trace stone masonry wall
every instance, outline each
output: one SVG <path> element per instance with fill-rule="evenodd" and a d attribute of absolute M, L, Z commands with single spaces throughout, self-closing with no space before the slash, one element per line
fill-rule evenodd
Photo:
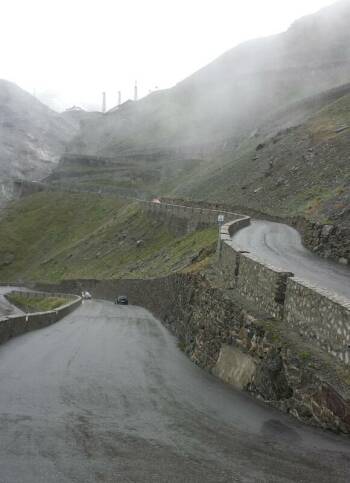
<path fill-rule="evenodd" d="M 276 318 L 283 318 L 283 313 L 285 292 L 286 288 L 287 278 L 293 275 L 292 273 L 283 271 L 263 263 L 258 259 L 250 254 L 242 253 L 239 257 L 239 264 L 237 278 L 237 289 L 239 293 L 249 301 L 255 304 L 259 309 Z"/>
<path fill-rule="evenodd" d="M 218 224 L 218 215 L 224 215 L 226 221 L 230 221 L 243 218 L 250 218 L 235 213 L 224 211 L 201 208 L 179 205 L 163 203 L 145 202 L 140 202 L 142 209 L 149 212 L 165 221 L 169 222 L 169 220 L 181 220 L 186 222 L 186 228 L 188 232 L 192 231 L 199 228 L 212 225 Z"/>
<path fill-rule="evenodd" d="M 269 265 L 248 253 L 236 251 L 233 247 L 223 242 L 223 248 L 220 263 L 220 269 L 226 288 L 235 289 L 250 302 L 255 304 L 259 310 L 276 318 L 282 318 L 283 316 L 285 294 L 287 279 L 294 275 L 290 272 L 286 272 Z"/>
<path fill-rule="evenodd" d="M 82 300 L 80 296 L 72 296 L 73 300 L 63 306 L 51 311 L 26 314 L 18 316 L 12 316 L 0 317 L 0 344 L 1 344 L 12 338 L 23 334 L 27 332 L 39 329 L 50 325 L 60 320 L 73 311 L 80 305 Z M 34 292 L 28 292 L 28 296 L 32 297 Z M 56 296 L 62 296 L 62 292 L 57 292 Z M 25 291 L 21 291 L 20 294 L 25 295 Z"/>
<path fill-rule="evenodd" d="M 235 290 L 248 301 L 256 306 L 261 312 L 272 316 L 277 319 L 284 319 L 299 331 L 306 340 L 315 342 L 326 352 L 346 364 L 350 364 L 350 301 L 341 297 L 337 297 L 329 292 L 300 279 L 294 278 L 294 274 L 269 265 L 265 262 L 247 252 L 235 250 L 227 241 L 233 233 L 245 225 L 246 221 L 241 218 L 225 225 L 221 229 L 221 241 L 222 245 L 219 266 L 223 282 L 226 288 Z"/>
<path fill-rule="evenodd" d="M 350 364 L 349 353 L 347 349 L 348 342 L 345 334 L 350 315 L 350 302 L 345 301 L 334 304 L 330 294 L 315 287 L 308 286 L 308 293 L 306 298 L 306 287 L 304 283 L 305 290 L 292 288 L 291 281 L 294 274 L 272 266 L 247 252 L 234 250 L 227 242 L 233 234 L 250 223 L 250 217 L 230 212 L 164 203 L 143 202 L 144 209 L 165 219 L 186 221 L 188 230 L 217 223 L 218 214 L 224 214 L 226 222 L 220 229 L 220 243 L 218 247 L 219 266 L 224 284 L 228 289 L 236 289 L 238 293 L 248 301 L 256 306 L 261 312 L 282 320 L 286 312 L 288 319 L 296 325 L 303 325 L 304 338 L 314 337 L 318 341 L 324 339 L 328 343 L 318 343 L 323 349 L 346 364 Z M 287 293 L 287 283 L 289 283 L 288 300 L 288 305 L 285 309 L 285 300 Z M 310 326 L 308 330 L 304 327 L 308 322 Z M 304 299 L 301 304 L 299 299 Z"/>
<path fill-rule="evenodd" d="M 239 259 L 240 253 L 235 250 L 229 245 L 225 242 L 223 242 L 222 245 L 220 260 L 220 273 L 226 288 L 233 289 L 237 287 L 237 278 L 239 266 Z"/>
<path fill-rule="evenodd" d="M 287 282 L 284 315 L 285 320 L 303 336 L 343 362 L 349 365 L 350 359 L 350 301 L 341 297 L 335 296 L 326 291 L 314 286 L 308 282 L 295 278 L 290 278 Z"/>
<path fill-rule="evenodd" d="M 241 216 L 241 218 L 232 221 L 222 226 L 220 232 L 220 242 L 221 242 L 219 258 L 219 264 L 223 280 L 227 288 L 233 289 L 237 287 L 237 279 L 239 267 L 239 260 L 240 252 L 236 252 L 231 245 L 227 243 L 236 232 L 250 224 L 250 217 L 246 216 Z"/>

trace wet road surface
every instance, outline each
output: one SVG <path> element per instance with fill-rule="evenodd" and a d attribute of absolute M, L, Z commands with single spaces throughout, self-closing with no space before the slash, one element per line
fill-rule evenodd
<path fill-rule="evenodd" d="M 15 289 L 13 287 L 5 286 L 0 286 L 0 319 L 9 315 L 19 315 L 24 313 L 19 309 L 10 304 L 4 296 L 4 294 L 5 294 Z M 17 288 L 14 290 L 22 290 L 18 288 Z"/>
<path fill-rule="evenodd" d="M 308 250 L 302 245 L 301 238 L 298 232 L 287 225 L 268 221 L 252 220 L 251 225 L 241 230 L 233 236 L 231 243 L 234 248 L 247 251 L 257 256 L 266 262 L 279 268 L 292 272 L 298 277 L 309 281 L 314 284 L 333 292 L 350 300 L 350 267 L 319 257 Z"/>
<path fill-rule="evenodd" d="M 303 482 L 333 483 L 350 481 L 350 439 L 303 426 L 289 417 L 262 405 L 248 396 L 225 385 L 194 365 L 177 347 L 176 341 L 152 315 L 143 309 L 131 306 L 116 306 L 112 302 L 88 301 L 65 319 L 47 328 L 23 335 L 0 346 L 0 483 L 143 482 Z"/>

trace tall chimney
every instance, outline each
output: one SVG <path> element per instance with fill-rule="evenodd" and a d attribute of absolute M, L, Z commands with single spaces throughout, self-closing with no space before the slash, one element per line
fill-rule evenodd
<path fill-rule="evenodd" d="M 118 91 L 118 106 L 122 105 L 121 104 L 122 99 L 121 95 L 121 91 Z"/>
<path fill-rule="evenodd" d="M 105 113 L 106 111 L 106 92 L 102 92 L 102 112 Z"/>
<path fill-rule="evenodd" d="M 134 94 L 134 100 L 137 101 L 138 99 L 138 92 L 137 81 L 135 81 Z"/>

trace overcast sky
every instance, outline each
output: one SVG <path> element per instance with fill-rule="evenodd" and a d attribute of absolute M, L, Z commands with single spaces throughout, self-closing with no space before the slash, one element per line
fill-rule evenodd
<path fill-rule="evenodd" d="M 122 91 L 123 101 L 132 96 L 134 81 L 138 80 L 140 96 L 145 95 L 156 87 L 161 88 L 170 87 L 208 63 L 227 50 L 243 41 L 284 31 L 297 18 L 312 13 L 334 2 L 327 0 L 105 0 L 0 0 L 0 45 L 1 52 L 0 77 L 16 83 L 56 109 L 61 110 L 74 104 L 89 108 L 100 108 L 102 91 L 107 91 L 107 107 L 117 104 L 118 90 Z"/>

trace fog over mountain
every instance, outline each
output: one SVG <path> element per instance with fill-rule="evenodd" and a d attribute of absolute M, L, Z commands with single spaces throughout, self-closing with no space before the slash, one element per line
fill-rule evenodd
<path fill-rule="evenodd" d="M 155 92 L 137 102 L 129 101 L 105 114 L 75 110 L 58 115 L 10 82 L 0 82 L 0 175 L 2 179 L 17 177 L 40 179 L 50 173 L 64 153 L 62 162 L 49 180 L 66 184 L 82 184 L 85 188 L 100 187 L 115 189 L 122 186 L 124 191 L 147 196 L 157 193 L 176 196 L 196 196 L 203 199 L 230 199 L 250 206 L 270 203 L 270 197 L 262 200 L 265 186 L 279 183 L 273 203 L 274 208 L 279 201 L 281 186 L 279 178 L 287 175 L 283 172 L 296 164 L 289 129 L 296 126 L 304 126 L 294 141 L 300 144 L 300 156 L 304 156 L 303 150 L 314 149 L 314 131 L 325 125 L 333 133 L 347 125 L 346 107 L 350 75 L 350 1 L 343 0 L 314 14 L 296 21 L 285 33 L 244 43 L 230 50 L 171 89 Z M 329 162 L 324 167 L 323 189 L 328 189 L 337 165 L 343 163 L 348 134 L 346 130 L 337 135 L 332 148 L 332 167 Z M 255 152 L 259 145 L 265 145 L 273 138 L 284 139 L 283 143 L 273 144 L 273 151 L 267 156 L 264 151 Z M 287 199 L 307 191 L 303 184 L 296 186 L 289 184 Z M 300 140 L 310 130 L 305 124 L 315 115 L 308 141 Z M 318 111 L 329 108 L 330 117 L 326 122 Z M 315 177 L 310 166 L 304 174 L 309 181 Z M 277 168 L 277 158 L 286 164 L 280 174 Z M 99 162 L 94 163 L 94 156 L 105 159 L 103 169 Z M 336 112 L 329 106 L 338 101 Z M 330 147 L 328 130 L 324 138 Z M 249 163 L 252 158 L 257 166 Z M 107 170 L 106 163 L 113 163 Z M 273 177 L 269 171 L 274 167 Z"/>
<path fill-rule="evenodd" d="M 65 149 L 65 145 L 75 132 L 73 125 L 57 113 L 53 111 L 29 94 L 11 82 L 0 80 L 0 178 L 13 177 L 24 177 L 30 179 L 40 179 L 52 169 Z"/>
<path fill-rule="evenodd" d="M 76 123 L 51 110 L 31 95 L 9 81 L 0 80 L 0 205 L 12 196 L 12 180 L 17 178 L 29 180 L 38 180 L 50 173 L 57 164 L 66 147 L 66 144 L 78 130 Z"/>
<path fill-rule="evenodd" d="M 280 109 L 309 96 L 346 83 L 350 81 L 350 2 L 342 1 L 315 14 L 296 21 L 287 32 L 275 36 L 247 42 L 227 52 L 210 64 L 169 90 L 156 92 L 136 103 L 131 102 L 119 109 L 106 115 L 96 123 L 87 124 L 69 147 L 70 152 L 111 156 L 122 153 L 147 150 L 155 151 L 172 148 L 197 149 L 199 145 L 212 149 L 214 144 L 225 142 L 234 145 L 238 139 L 259 127 L 267 116 Z"/>
<path fill-rule="evenodd" d="M 52 182 L 79 185 L 91 189 L 104 189 L 141 196 L 158 195 L 227 204 L 243 211 L 252 209 L 279 216 L 307 216 L 320 221 L 350 226 L 350 159 L 350 1 L 341 1 L 313 15 L 299 19 L 284 33 L 266 38 L 249 41 L 229 51 L 171 89 L 156 92 L 137 102 L 130 101 L 98 118 L 87 120 L 67 147 L 67 154 L 52 177 Z"/>

